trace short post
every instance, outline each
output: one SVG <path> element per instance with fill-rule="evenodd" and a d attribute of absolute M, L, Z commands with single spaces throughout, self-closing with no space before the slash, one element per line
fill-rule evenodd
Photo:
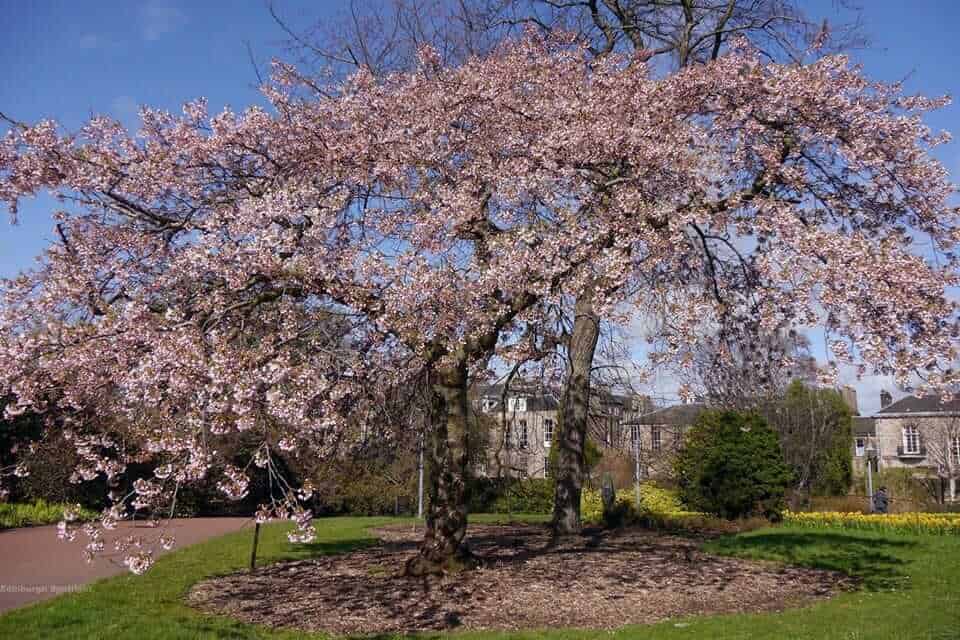
<path fill-rule="evenodd" d="M 253 542 L 250 561 L 250 573 L 254 572 L 256 567 L 256 560 L 259 537 L 261 523 L 257 522 L 255 524 Z"/>
<path fill-rule="evenodd" d="M 641 508 L 640 470 L 640 457 L 639 453 L 640 445 L 640 441 L 639 424 L 633 433 L 634 437 L 635 469 L 635 489 L 636 509 L 639 514 Z"/>
<path fill-rule="evenodd" d="M 420 437 L 419 450 L 418 475 L 418 508 L 417 515 L 418 519 L 423 519 L 423 510 L 424 506 L 423 502 L 424 498 L 424 436 L 422 433 Z"/>
<path fill-rule="evenodd" d="M 872 477 L 872 472 L 874 461 L 877 457 L 877 451 L 875 446 L 869 438 L 865 451 L 866 456 L 867 476 L 868 509 L 870 513 L 875 513 L 874 495 Z"/>
<path fill-rule="evenodd" d="M 610 473 L 604 473 L 601 482 L 601 496 L 603 503 L 603 511 L 605 523 L 611 515 L 616 499 L 616 492 L 612 477 Z"/>

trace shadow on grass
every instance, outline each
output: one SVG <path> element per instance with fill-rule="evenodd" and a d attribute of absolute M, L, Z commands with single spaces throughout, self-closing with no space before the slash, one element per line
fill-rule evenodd
<path fill-rule="evenodd" d="M 900 552 L 919 546 L 918 542 L 910 540 L 870 537 L 819 531 L 774 533 L 722 538 L 706 545 L 706 550 L 742 557 L 780 561 L 791 564 L 837 571 L 859 579 L 865 589 L 872 591 L 909 588 L 909 577 L 902 571 L 909 562 L 901 557 Z"/>
<path fill-rule="evenodd" d="M 345 553 L 368 547 L 376 544 L 380 541 L 373 539 L 357 538 L 333 542 L 317 542 L 302 544 L 298 544 L 295 548 L 295 558 L 303 560 L 335 554 Z"/>

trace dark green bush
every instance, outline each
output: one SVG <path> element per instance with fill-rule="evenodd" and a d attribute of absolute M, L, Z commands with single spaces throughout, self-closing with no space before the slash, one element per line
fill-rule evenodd
<path fill-rule="evenodd" d="M 769 519 L 778 519 L 784 508 L 784 496 L 793 474 L 784 461 L 777 435 L 761 417 L 729 411 L 705 411 L 688 432 L 675 464 L 681 499 L 691 509 L 731 519 L 760 515 Z"/>
<path fill-rule="evenodd" d="M 540 478 L 529 478 L 510 483 L 507 489 L 492 505 L 491 512 L 496 513 L 514 512 L 547 514 L 552 512 L 555 492 L 555 485 L 552 480 Z"/>
<path fill-rule="evenodd" d="M 30 474 L 16 481 L 13 501 L 31 502 L 42 501 L 53 503 L 80 504 L 87 508 L 99 510 L 105 506 L 106 484 L 102 476 L 94 480 L 78 483 L 71 483 L 70 478 L 79 460 L 73 444 L 69 442 L 60 434 L 51 434 L 48 438 L 37 442 L 32 453 L 23 457 Z"/>
<path fill-rule="evenodd" d="M 469 511 L 473 513 L 529 513 L 548 514 L 552 512 L 555 487 L 553 480 L 540 478 L 517 479 L 505 478 L 500 479 L 486 478 L 473 478 L 467 486 Z"/>
<path fill-rule="evenodd" d="M 636 524 L 640 521 L 640 517 L 633 503 L 628 501 L 617 500 L 609 507 L 604 509 L 603 514 L 603 524 L 605 528 L 617 528 Z"/>
<path fill-rule="evenodd" d="M 272 491 L 275 497 L 279 495 L 276 479 L 272 484 L 267 470 L 250 464 L 247 470 L 250 480 L 247 494 L 243 499 L 234 501 L 227 498 L 217 486 L 221 476 L 213 472 L 200 482 L 181 487 L 177 494 L 176 515 L 184 517 L 253 516 L 259 504 L 270 503 Z M 240 434 L 235 440 L 224 445 L 229 453 L 231 463 L 243 469 L 260 445 L 259 439 L 251 434 Z M 272 461 L 277 470 L 291 486 L 299 486 L 300 480 L 295 472 L 290 469 L 283 458 L 275 456 Z M 153 466 L 129 473 L 128 481 L 138 475 L 151 475 Z"/>

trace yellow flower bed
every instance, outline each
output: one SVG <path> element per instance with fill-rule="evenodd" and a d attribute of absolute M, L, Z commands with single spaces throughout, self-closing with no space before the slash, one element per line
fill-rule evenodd
<path fill-rule="evenodd" d="M 783 515 L 783 523 L 814 528 L 849 528 L 871 530 L 944 535 L 960 535 L 960 513 L 924 513 L 872 514 L 837 512 L 792 512 L 788 510 Z M 641 487 L 640 511 L 635 508 L 636 499 L 634 487 L 617 490 L 615 501 L 618 506 L 622 505 L 632 516 L 651 516 L 663 521 L 691 523 L 708 517 L 701 513 L 685 510 L 675 491 L 659 487 L 652 483 L 643 483 Z M 598 490 L 586 489 L 582 492 L 581 515 L 584 522 L 596 524 L 603 522 L 603 504 L 601 494 Z"/>
<path fill-rule="evenodd" d="M 796 512 L 786 511 L 783 522 L 806 527 L 825 528 L 850 528 L 885 531 L 896 531 L 945 535 L 960 535 L 960 513 L 922 513 L 874 514 L 831 512 Z"/>
<path fill-rule="evenodd" d="M 636 497 L 635 488 L 625 488 L 616 492 L 615 503 L 625 505 L 633 513 L 637 515 L 650 515 L 675 517 L 698 516 L 702 514 L 684 510 L 675 491 L 659 487 L 650 482 L 641 484 L 641 497 L 639 513 L 636 509 Z M 581 516 L 584 522 L 599 523 L 603 520 L 603 504 L 601 492 L 591 489 L 583 489 L 581 503 Z"/>

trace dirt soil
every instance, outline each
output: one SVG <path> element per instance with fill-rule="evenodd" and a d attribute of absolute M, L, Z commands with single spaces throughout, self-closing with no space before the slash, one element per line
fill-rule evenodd
<path fill-rule="evenodd" d="M 686 615 L 779 610 L 812 602 L 855 586 L 849 577 L 832 572 L 718 557 L 698 551 L 699 541 L 638 530 L 597 532 L 549 547 L 548 530 L 538 525 L 471 526 L 468 535 L 470 549 L 484 559 L 482 568 L 450 576 L 427 579 L 398 577 L 398 571 L 414 552 L 421 534 L 407 526 L 374 530 L 382 542 L 353 552 L 273 565 L 248 573 L 220 577 L 194 585 L 187 600 L 201 610 L 228 615 L 250 623 L 340 634 L 365 634 L 453 629 L 488 629 L 511 630 L 551 627 L 617 628 L 629 624 L 648 624 Z"/>

